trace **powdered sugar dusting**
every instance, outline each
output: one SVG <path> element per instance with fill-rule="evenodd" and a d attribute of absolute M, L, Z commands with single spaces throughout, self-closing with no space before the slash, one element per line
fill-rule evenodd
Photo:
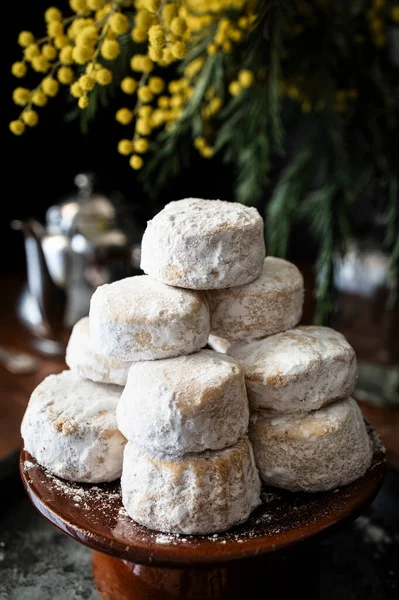
<path fill-rule="evenodd" d="M 386 454 L 386 450 L 379 435 L 378 435 L 377 431 L 366 422 L 366 424 L 367 432 L 371 440 L 372 445 L 375 453 L 379 453 L 384 455 Z"/>
<path fill-rule="evenodd" d="M 121 493 L 119 485 L 114 491 L 95 485 L 85 485 L 64 481 L 46 471 L 46 475 L 51 489 L 71 499 L 77 508 L 88 513 L 97 512 L 100 506 L 101 510 L 114 512 L 115 501 L 121 502 Z"/>
<path fill-rule="evenodd" d="M 33 468 L 37 467 L 38 465 L 30 461 L 26 460 L 24 463 L 24 471 L 26 471 Z"/>
<path fill-rule="evenodd" d="M 362 515 L 356 520 L 355 525 L 356 529 L 360 534 L 364 542 L 372 548 L 375 557 L 377 557 L 384 552 L 392 545 L 397 545 L 399 542 L 399 536 L 397 533 L 392 534 L 385 529 L 382 524 L 375 523 L 369 516 Z"/>
<path fill-rule="evenodd" d="M 157 535 L 155 538 L 156 543 L 161 544 L 167 544 L 172 542 L 175 541 L 176 538 L 175 537 L 170 535 L 171 534 L 159 534 L 161 535 Z"/>

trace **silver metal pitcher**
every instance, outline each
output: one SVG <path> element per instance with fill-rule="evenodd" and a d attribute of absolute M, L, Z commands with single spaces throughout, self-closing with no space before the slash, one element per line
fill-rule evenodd
<path fill-rule="evenodd" d="M 87 174 L 78 174 L 75 179 L 78 190 L 76 195 L 47 210 L 45 227 L 35 220 L 13 221 L 12 227 L 24 233 L 27 270 L 27 281 L 19 301 L 18 312 L 20 319 L 33 336 L 34 345 L 44 354 L 63 355 L 71 327 L 82 317 L 88 314 L 91 295 L 97 286 L 137 273 L 140 260 L 140 232 L 122 199 L 118 196 L 108 198 L 93 191 L 93 177 Z"/>

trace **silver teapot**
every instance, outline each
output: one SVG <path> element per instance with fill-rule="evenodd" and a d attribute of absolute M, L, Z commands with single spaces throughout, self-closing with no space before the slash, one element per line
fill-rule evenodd
<path fill-rule="evenodd" d="M 34 345 L 44 354 L 63 355 L 71 327 L 82 317 L 88 314 L 91 295 L 97 286 L 137 273 L 139 269 L 140 255 L 140 233 L 125 204 L 119 196 L 108 198 L 93 191 L 93 177 L 87 174 L 78 174 L 75 179 L 78 190 L 76 195 L 47 210 L 45 227 L 35 220 L 13 221 L 12 227 L 24 233 L 27 270 L 27 281 L 19 301 L 18 312 L 20 319 L 33 336 Z"/>

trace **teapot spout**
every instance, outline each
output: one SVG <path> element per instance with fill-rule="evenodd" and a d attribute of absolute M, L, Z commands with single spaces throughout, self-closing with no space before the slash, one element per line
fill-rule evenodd
<path fill-rule="evenodd" d="M 32 238 L 37 240 L 39 243 L 44 235 L 44 228 L 41 223 L 33 219 L 27 220 L 13 220 L 11 223 L 11 228 L 22 232 L 26 241 L 27 238 Z"/>
<path fill-rule="evenodd" d="M 13 221 L 11 225 L 13 229 L 20 230 L 24 234 L 27 270 L 27 280 L 28 293 L 35 302 L 40 313 L 41 319 L 40 327 L 34 333 L 43 337 L 47 337 L 58 340 L 63 329 L 65 309 L 66 307 L 66 294 L 64 290 L 54 282 L 49 272 L 42 246 L 42 241 L 44 234 L 44 228 L 40 223 L 32 219 L 24 221 Z"/>

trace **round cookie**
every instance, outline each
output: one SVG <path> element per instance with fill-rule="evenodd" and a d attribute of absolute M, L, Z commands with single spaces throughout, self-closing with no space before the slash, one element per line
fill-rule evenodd
<path fill-rule="evenodd" d="M 331 489 L 347 484 L 364 475 L 372 460 L 372 448 L 359 407 L 352 398 L 346 398 L 321 409 L 307 413 L 272 415 L 260 412 L 252 414 L 249 433 L 254 450 L 256 461 L 261 477 L 266 484 L 293 491 L 317 492 Z"/>
<path fill-rule="evenodd" d="M 282 259 L 273 257 L 265 257 L 262 271 L 257 279 L 245 285 L 218 290 L 210 290 L 207 294 L 211 316 L 211 332 L 215 335 L 233 340 L 249 341 L 271 335 L 292 328 L 300 321 L 302 314 L 304 291 L 303 277 L 295 265 Z"/>
<path fill-rule="evenodd" d="M 99 287 L 92 296 L 89 315 L 91 340 L 95 351 L 103 356 L 128 361 L 152 360 L 182 355 L 197 351 L 206 344 L 209 333 L 210 321 L 208 305 L 203 294 L 191 290 L 179 289 L 164 285 L 144 275 L 127 278 Z"/>
<path fill-rule="evenodd" d="M 210 289 L 223 288 L 245 284 L 255 279 L 261 272 L 265 255 L 263 220 L 256 209 L 239 204 L 216 200 L 206 200 L 190 198 L 170 203 L 148 223 L 142 240 L 141 253 L 141 267 L 145 272 L 161 282 L 175 286 L 194 289 Z"/>
<path fill-rule="evenodd" d="M 230 445 L 247 433 L 249 414 L 243 371 L 233 358 L 208 350 L 202 350 L 195 354 L 157 361 L 134 363 L 131 368 L 126 386 L 118 403 L 117 410 L 117 420 L 119 428 L 126 438 L 150 453 L 159 453 L 177 456 L 188 453 L 220 449 Z"/>
<path fill-rule="evenodd" d="M 74 371 L 65 371 L 59 374 L 46 377 L 33 392 L 22 422 L 21 431 L 25 449 L 43 466 L 55 475 L 71 481 L 93 483 L 116 480 L 120 475 L 122 470 L 123 451 L 126 440 L 117 428 L 115 409 L 122 390 L 121 386 L 99 384 L 82 378 Z"/>
<path fill-rule="evenodd" d="M 66 351 L 66 362 L 70 369 L 75 370 L 81 377 L 89 379 L 93 381 L 124 386 L 126 383 L 129 370 L 132 363 L 113 358 L 106 358 L 94 352 L 90 339 L 89 322 L 89 317 L 84 317 L 74 325 Z"/>
<path fill-rule="evenodd" d="M 252 448 L 247 438 L 243 438 L 232 446 L 222 450 L 191 454 L 175 459 L 147 455 L 132 442 L 128 442 L 125 449 L 121 483 L 123 504 L 130 517 L 137 522 L 152 529 L 168 533 L 199 534 L 207 534 L 226 530 L 247 520 L 250 514 L 260 503 L 260 482 L 254 459 Z"/>
<path fill-rule="evenodd" d="M 343 335 L 327 327 L 303 326 L 260 340 L 244 344 L 235 344 L 228 350 L 228 354 L 234 357 L 244 369 L 249 402 L 253 410 L 265 409 L 282 412 L 297 412 L 313 410 L 352 393 L 355 387 L 357 372 L 356 357 L 353 349 L 346 340 Z"/>

